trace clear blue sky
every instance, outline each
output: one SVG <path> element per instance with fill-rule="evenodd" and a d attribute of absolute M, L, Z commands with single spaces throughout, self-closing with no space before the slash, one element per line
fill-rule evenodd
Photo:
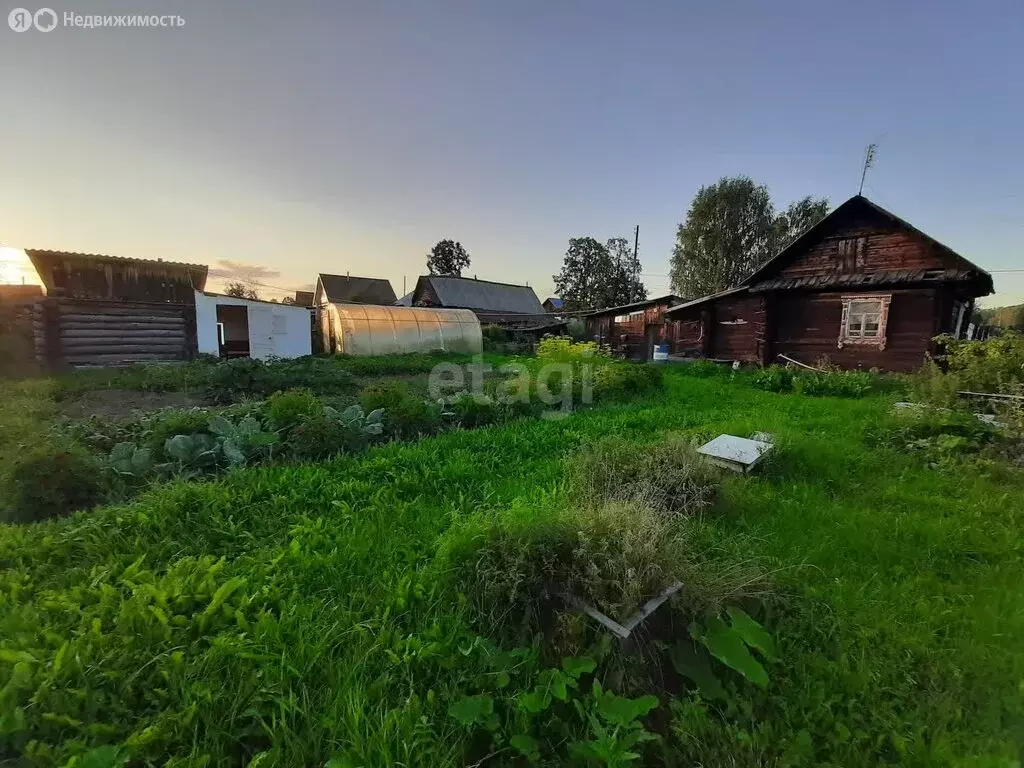
<path fill-rule="evenodd" d="M 175 29 L 67 29 L 17 34 L 0 25 L 0 140 L 0 244 L 207 262 L 231 261 L 276 286 L 300 288 L 321 271 L 387 276 L 397 292 L 423 270 L 424 254 L 437 239 L 451 236 L 467 245 L 479 278 L 530 282 L 545 297 L 571 235 L 628 236 L 639 223 L 641 257 L 650 291 L 664 293 L 674 232 L 697 188 L 724 175 L 744 173 L 769 186 L 778 206 L 805 194 L 826 195 L 836 204 L 856 192 L 864 145 L 879 142 L 877 166 L 870 173 L 864 193 L 988 269 L 1024 268 L 1024 2 L 922 2 L 588 2 L 465 0 L 330 2 L 102 2 L 50 6 L 59 13 L 179 13 L 187 24 Z M 997 303 L 1024 301 L 1024 273 L 996 275 Z"/>

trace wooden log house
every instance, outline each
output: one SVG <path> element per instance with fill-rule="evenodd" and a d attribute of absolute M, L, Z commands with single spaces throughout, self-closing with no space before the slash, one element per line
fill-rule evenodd
<path fill-rule="evenodd" d="M 633 360 L 648 360 L 652 358 L 654 345 L 670 343 L 670 330 L 666 327 L 664 315 L 667 309 L 681 301 L 679 296 L 670 294 L 619 306 L 600 309 L 584 316 L 587 335 L 598 343 L 610 346 L 613 354 Z"/>
<path fill-rule="evenodd" d="M 986 271 L 867 198 L 857 195 L 840 205 L 735 288 L 675 305 L 664 313 L 671 325 L 671 352 L 676 355 L 769 364 L 784 355 L 810 365 L 823 358 L 842 367 L 908 372 L 919 367 L 933 349 L 933 337 L 943 333 L 964 336 L 976 298 L 993 293 L 993 279 Z"/>
<path fill-rule="evenodd" d="M 103 255 L 31 249 L 26 251 L 46 290 L 46 297 L 37 303 L 36 340 L 37 354 L 51 370 L 72 366 L 95 366 L 181 360 L 194 357 L 197 350 L 195 292 L 205 286 L 208 268 L 204 265 L 116 257 Z"/>

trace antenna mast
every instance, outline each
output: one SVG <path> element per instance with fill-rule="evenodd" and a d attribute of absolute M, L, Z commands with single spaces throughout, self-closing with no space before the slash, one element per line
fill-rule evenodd
<path fill-rule="evenodd" d="M 866 176 L 867 170 L 873 166 L 877 149 L 877 144 L 872 143 L 867 146 L 862 171 L 862 176 L 858 192 L 858 196 L 862 194 Z"/>

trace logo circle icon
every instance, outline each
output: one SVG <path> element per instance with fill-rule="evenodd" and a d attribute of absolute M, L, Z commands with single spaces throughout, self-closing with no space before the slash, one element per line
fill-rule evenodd
<path fill-rule="evenodd" d="M 11 29 L 16 32 L 23 32 L 32 28 L 33 24 L 33 13 L 23 8 L 15 8 L 8 14 L 8 24 Z"/>
<path fill-rule="evenodd" d="M 39 31 L 48 32 L 54 29 L 57 24 L 57 17 L 55 12 L 49 8 L 41 8 L 35 12 L 33 19 L 34 25 Z"/>

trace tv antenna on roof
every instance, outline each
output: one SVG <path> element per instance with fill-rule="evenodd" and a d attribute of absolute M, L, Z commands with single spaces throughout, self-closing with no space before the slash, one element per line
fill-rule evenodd
<path fill-rule="evenodd" d="M 877 149 L 877 143 L 872 143 L 867 146 L 863 165 L 862 174 L 858 195 L 862 194 L 866 176 L 867 170 L 873 166 Z"/>

